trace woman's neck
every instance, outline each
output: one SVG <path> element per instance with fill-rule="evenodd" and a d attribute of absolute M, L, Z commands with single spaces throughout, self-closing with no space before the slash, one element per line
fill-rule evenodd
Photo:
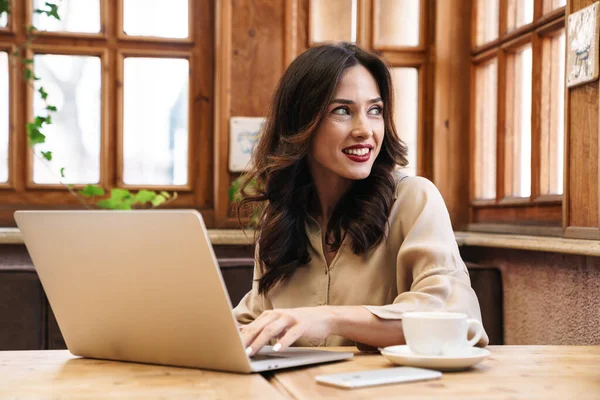
<path fill-rule="evenodd" d="M 313 183 L 316 193 L 319 208 L 317 218 L 323 229 L 326 229 L 327 225 L 332 214 L 339 202 L 350 188 L 352 184 L 352 180 L 341 177 L 332 173 L 312 173 L 311 170 Z"/>

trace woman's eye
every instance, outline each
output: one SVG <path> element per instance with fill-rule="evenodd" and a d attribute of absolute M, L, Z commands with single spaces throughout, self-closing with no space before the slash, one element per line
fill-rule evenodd
<path fill-rule="evenodd" d="M 371 109 L 370 109 L 368 113 L 371 115 L 381 115 L 383 111 L 382 107 L 381 107 L 378 106 Z"/>
<path fill-rule="evenodd" d="M 333 114 L 340 115 L 349 115 L 349 111 L 347 107 L 338 107 L 332 111 Z"/>

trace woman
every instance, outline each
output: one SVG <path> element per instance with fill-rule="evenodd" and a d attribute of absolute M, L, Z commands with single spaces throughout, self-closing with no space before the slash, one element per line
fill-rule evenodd
<path fill-rule="evenodd" d="M 407 149 L 398 137 L 393 120 L 393 90 L 389 71 L 382 60 L 354 45 L 344 44 L 313 47 L 292 62 L 275 91 L 265 127 L 253 155 L 254 168 L 245 182 L 255 179 L 257 190 L 244 194 L 242 205 L 263 204 L 259 225 L 253 288 L 234 310 L 249 355 L 253 355 L 269 342 L 275 341 L 276 352 L 291 345 L 316 346 L 365 345 L 379 347 L 404 343 L 401 317 L 405 311 L 459 311 L 481 320 L 478 301 L 471 287 L 467 270 L 459 254 L 448 213 L 440 193 L 430 181 L 419 177 L 408 177 L 396 169 L 407 164 Z M 478 345 L 487 345 L 485 333 Z"/>

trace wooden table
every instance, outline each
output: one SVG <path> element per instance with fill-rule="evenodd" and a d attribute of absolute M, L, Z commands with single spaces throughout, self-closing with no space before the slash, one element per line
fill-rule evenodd
<path fill-rule="evenodd" d="M 492 355 L 470 370 L 452 373 L 444 372 L 441 379 L 433 381 L 416 382 L 360 389 L 346 390 L 326 386 L 316 383 L 314 377 L 318 375 L 384 368 L 394 366 L 381 355 L 356 354 L 352 361 L 316 366 L 309 368 L 277 372 L 270 379 L 271 383 L 290 397 L 296 399 L 336 398 L 343 399 L 378 399 L 395 398 L 418 399 L 567 399 L 579 400 L 590 399 L 600 399 L 600 346 L 489 346 Z"/>
<path fill-rule="evenodd" d="M 66 351 L 22 351 L 0 352 L 0 399 L 30 399 L 129 398 L 150 399 L 158 398 L 189 399 L 197 398 L 208 399 L 316 399 L 320 398 L 361 399 L 409 398 L 432 399 L 600 399 L 600 346 L 577 347 L 569 346 L 490 346 L 491 356 L 473 369 L 464 372 L 444 373 L 440 380 L 349 390 L 340 389 L 317 384 L 314 379 L 315 375 L 394 367 L 383 356 L 357 353 L 353 360 L 300 368 L 263 375 L 258 374 L 246 375 L 139 364 L 77 358 Z"/>
<path fill-rule="evenodd" d="M 249 375 L 225 373 L 185 368 L 180 368 L 79 358 L 73 356 L 66 350 L 57 351 L 46 350 L 44 351 L 18 351 L 0 352 L 0 399 L 107 399 L 111 398 L 132 399 L 278 399 L 285 398 L 264 378 L 258 374 Z"/>

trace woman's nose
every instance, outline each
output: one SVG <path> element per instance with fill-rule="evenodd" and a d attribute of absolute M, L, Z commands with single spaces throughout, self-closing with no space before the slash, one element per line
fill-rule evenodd
<path fill-rule="evenodd" d="M 351 134 L 355 137 L 365 138 L 372 136 L 372 130 L 366 118 L 362 117 L 357 117 L 352 129 Z"/>

